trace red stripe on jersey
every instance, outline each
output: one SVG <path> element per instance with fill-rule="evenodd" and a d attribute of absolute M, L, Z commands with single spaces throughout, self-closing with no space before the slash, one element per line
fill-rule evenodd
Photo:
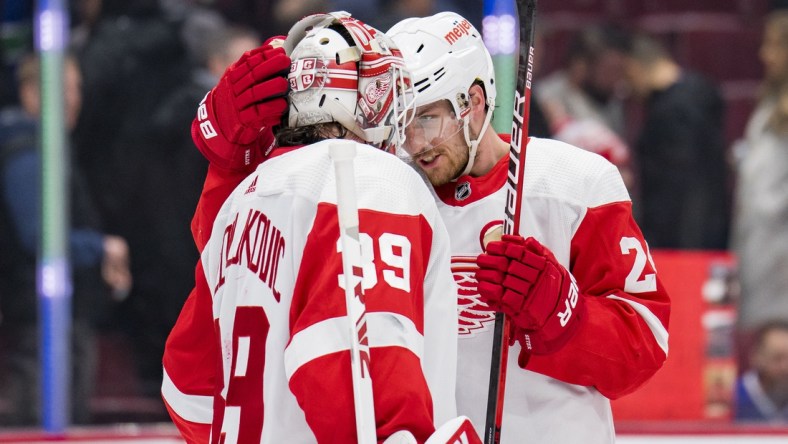
<path fill-rule="evenodd" d="M 420 360 L 408 350 L 400 347 L 371 348 L 371 374 L 376 424 L 376 434 L 380 442 L 399 430 L 407 430 L 413 433 L 418 442 L 424 442 L 434 431 L 433 407 L 430 392 L 422 373 Z M 290 379 L 289 386 L 304 411 L 306 420 L 319 443 L 351 443 L 357 441 L 349 350 L 322 356 L 300 367 Z"/>
<path fill-rule="evenodd" d="M 211 430 L 211 424 L 204 424 L 191 422 L 184 419 L 177 415 L 170 405 L 165 400 L 164 403 L 167 410 L 173 422 L 184 439 L 187 444 L 201 444 L 209 441 Z"/>
<path fill-rule="evenodd" d="M 200 262 L 196 270 L 196 285 L 185 302 L 178 319 L 167 339 L 163 360 L 163 364 L 172 380 L 181 392 L 189 395 L 212 396 L 216 376 L 213 372 L 213 363 L 219 356 L 218 348 L 214 348 L 212 301 Z M 203 344 L 198 348 L 194 347 L 194 343 Z M 199 369 L 211 369 L 203 372 Z"/>
<path fill-rule="evenodd" d="M 448 205 L 458 207 L 462 207 L 478 201 L 500 190 L 506 184 L 509 162 L 508 155 L 499 160 L 489 173 L 479 177 L 473 177 L 468 175 L 462 176 L 456 180 L 435 189 L 436 193 L 442 201 Z M 464 187 L 469 187 L 470 193 L 457 192 Z M 508 141 L 509 137 L 499 136 L 504 140 Z"/>
<path fill-rule="evenodd" d="M 206 396 L 212 397 L 221 372 L 216 363 L 220 356 L 218 343 L 214 336 L 214 323 L 212 309 L 212 298 L 205 279 L 201 261 L 196 267 L 196 285 L 185 302 L 181 312 L 167 340 L 163 358 L 163 366 L 173 383 L 179 391 L 187 395 Z M 190 443 L 207 443 L 212 425 L 190 422 L 180 417 L 165 400 L 169 414 L 182 436 Z"/>
<path fill-rule="evenodd" d="M 376 284 L 365 290 L 366 312 L 390 312 L 405 316 L 412 320 L 421 335 L 424 330 L 424 297 L 423 288 L 432 242 L 432 229 L 423 217 L 392 214 L 363 209 L 358 212 L 362 250 L 371 248 L 375 271 Z M 371 352 L 371 371 L 376 415 L 377 437 L 382 438 L 399 430 L 410 429 L 422 442 L 434 431 L 432 417 L 432 401 L 419 358 L 405 347 L 372 347 Z M 342 272 L 341 255 L 337 251 L 339 232 L 335 205 L 322 203 L 318 207 L 312 231 L 308 235 L 305 250 L 294 291 L 290 314 L 291 336 L 319 322 L 346 314 L 344 291 L 338 285 L 338 276 Z M 356 434 L 349 350 L 321 356 L 301 365 L 290 378 L 289 385 L 304 411 L 306 419 L 319 442 L 355 442 Z"/>

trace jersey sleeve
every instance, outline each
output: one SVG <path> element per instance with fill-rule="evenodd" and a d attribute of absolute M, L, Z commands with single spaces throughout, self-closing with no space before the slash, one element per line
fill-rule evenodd
<path fill-rule="evenodd" d="M 183 306 L 180 314 L 166 342 L 163 358 L 162 398 L 172 420 L 187 443 L 203 443 L 209 441 L 213 416 L 214 385 L 220 380 L 215 363 L 218 358 L 219 348 L 215 342 L 212 301 L 201 263 L 198 263 L 195 275 L 195 286 Z M 213 224 L 222 205 L 234 189 L 247 176 L 209 165 L 202 191 L 191 224 L 192 235 L 198 249 L 201 253 L 211 237 Z"/>
<path fill-rule="evenodd" d="M 421 443 L 434 431 L 433 400 L 422 366 L 424 343 L 424 297 L 423 284 L 428 266 L 432 236 L 431 228 L 421 216 L 390 214 L 360 209 L 361 240 L 364 262 L 364 282 L 374 404 L 378 439 L 382 440 L 399 430 L 410 430 Z M 285 353 L 285 364 L 290 388 L 304 412 L 306 420 L 319 442 L 355 442 L 356 436 L 352 381 L 344 291 L 337 284 L 342 268 L 337 246 L 339 233 L 334 205 L 320 203 L 313 228 L 308 237 L 295 288 L 290 314 L 291 338 Z"/>
<path fill-rule="evenodd" d="M 194 288 L 187 299 L 165 345 L 163 365 L 162 397 L 171 418 L 188 443 L 208 443 L 213 417 L 213 402 L 215 386 L 220 380 L 215 362 L 218 358 L 219 348 L 215 342 L 212 301 L 201 263 L 198 263 Z M 214 222 L 223 204 L 234 190 L 247 175 L 209 165 L 203 188 L 191 224 L 192 235 L 198 249 L 201 253 L 210 238 Z"/>
<path fill-rule="evenodd" d="M 568 344 L 557 353 L 545 356 L 531 356 L 527 363 L 527 368 L 569 383 L 594 387 L 611 400 L 633 392 L 657 372 L 667 358 L 670 298 L 658 276 L 646 242 L 632 215 L 630 200 L 608 201 L 603 200 L 588 207 L 571 241 L 570 271 L 576 278 L 581 295 L 586 300 L 587 320 Z M 610 172 L 591 192 L 601 196 L 622 194 L 617 191 L 611 193 L 609 188 L 624 189 L 617 173 Z"/>
<path fill-rule="evenodd" d="M 210 164 L 208 170 L 201 194 L 191 224 L 191 229 L 193 238 L 197 246 L 198 251 L 202 251 L 210 238 L 213 224 L 222 205 L 232 192 L 248 174 L 240 173 L 222 169 Z"/>
<path fill-rule="evenodd" d="M 214 387 L 218 379 L 216 361 L 218 357 L 218 348 L 214 334 L 214 327 L 211 296 L 203 272 L 202 265 L 198 264 L 196 272 L 197 284 L 187 299 L 173 329 L 167 339 L 163 359 L 163 372 L 162 397 L 172 420 L 188 443 L 204 443 L 209 441 L 213 412 Z"/>

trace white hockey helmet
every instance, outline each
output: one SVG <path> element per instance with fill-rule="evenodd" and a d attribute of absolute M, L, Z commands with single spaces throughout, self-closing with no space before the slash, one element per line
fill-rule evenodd
<path fill-rule="evenodd" d="M 484 44 L 482 36 L 468 20 L 453 12 L 442 12 L 432 16 L 406 19 L 396 24 L 387 32 L 405 57 L 416 93 L 416 107 L 423 106 L 441 100 L 449 100 L 457 118 L 464 120 L 464 135 L 469 148 L 469 159 L 463 174 L 468 174 L 472 168 L 479 140 L 489 125 L 494 108 L 496 93 L 493 64 L 490 54 Z M 485 90 L 487 110 L 485 121 L 476 140 L 471 140 L 469 132 L 469 89 L 476 82 L 481 82 Z"/>
<path fill-rule="evenodd" d="M 293 61 L 288 78 L 291 87 L 288 124 L 291 128 L 323 123 L 336 122 L 366 142 L 387 151 L 403 137 L 404 126 L 397 124 L 404 117 L 406 108 L 413 108 L 411 84 L 400 52 L 385 34 L 352 17 L 345 11 L 308 16 L 297 22 L 289 32 L 283 46 Z"/>

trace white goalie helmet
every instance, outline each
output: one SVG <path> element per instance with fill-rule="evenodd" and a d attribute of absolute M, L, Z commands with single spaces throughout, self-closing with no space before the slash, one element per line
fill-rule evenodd
<path fill-rule="evenodd" d="M 288 79 L 291 88 L 288 127 L 299 127 L 322 123 L 337 122 L 363 141 L 387 151 L 403 137 L 404 127 L 398 123 L 404 117 L 406 109 L 413 107 L 411 84 L 400 52 L 385 34 L 340 11 L 308 16 L 296 23 L 289 32 L 284 44 L 285 49 L 292 61 Z"/>
<path fill-rule="evenodd" d="M 449 101 L 457 118 L 464 121 L 464 135 L 469 148 L 469 160 L 463 175 L 469 173 L 472 168 L 479 140 L 488 127 L 494 109 L 496 93 L 493 63 L 480 32 L 465 18 L 453 12 L 442 12 L 429 17 L 405 19 L 392 27 L 387 33 L 403 54 L 414 85 L 416 108 L 442 100 Z M 486 97 L 487 112 L 483 126 L 476 140 L 472 140 L 469 131 L 469 89 L 476 82 L 481 82 L 484 88 Z"/>

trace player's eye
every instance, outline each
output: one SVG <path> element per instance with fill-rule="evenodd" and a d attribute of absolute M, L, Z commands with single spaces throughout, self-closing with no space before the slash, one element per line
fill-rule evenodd
<path fill-rule="evenodd" d="M 417 117 L 418 123 L 423 126 L 428 126 L 434 124 L 439 121 L 439 116 L 432 114 L 425 114 Z"/>

